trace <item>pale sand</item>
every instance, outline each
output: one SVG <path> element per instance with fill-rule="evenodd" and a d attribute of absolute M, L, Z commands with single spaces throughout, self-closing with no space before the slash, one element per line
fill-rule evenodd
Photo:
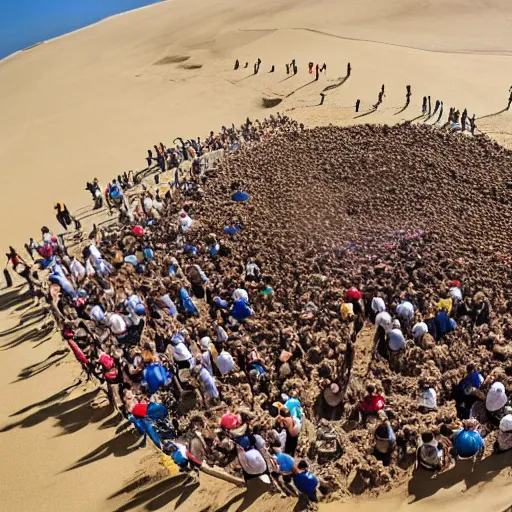
<path fill-rule="evenodd" d="M 501 111 L 506 105 L 512 80 L 510 73 L 512 40 L 509 21 L 512 7 L 507 0 L 472 1 L 452 0 L 349 0 L 307 2 L 283 0 L 252 3 L 227 0 L 218 2 L 168 2 L 117 17 L 18 54 L 0 62 L 0 163 L 4 181 L 1 204 L 3 248 L 12 243 L 19 247 L 31 235 L 36 237 L 43 222 L 56 229 L 52 207 L 55 200 L 65 200 L 73 210 L 89 201 L 89 193 L 84 191 L 85 182 L 96 176 L 104 183 L 120 172 L 144 167 L 145 150 L 160 141 L 169 144 L 175 136 L 205 136 L 210 129 L 279 111 L 286 112 L 309 125 L 366 122 L 390 123 L 417 118 L 424 94 L 444 100 L 445 118 L 451 105 L 481 117 Z M 18 322 L 17 314 L 2 301 L 0 323 L 3 332 L 0 344 L 20 344 L 2 352 L 0 380 L 0 429 L 20 420 L 22 424 L 0 434 L 0 454 L 4 462 L 0 482 L 5 510 L 114 510 L 128 499 L 126 495 L 107 502 L 108 496 L 156 466 L 153 452 L 134 449 L 134 438 L 127 434 L 115 439 L 113 421 L 97 411 L 95 423 L 87 424 L 92 411 L 83 399 L 83 388 L 71 390 L 68 396 L 36 406 L 18 416 L 9 416 L 23 408 L 40 402 L 65 389 L 79 372 L 76 364 L 70 358 L 34 368 L 45 370 L 13 384 L 22 369 L 43 361 L 63 346 L 55 336 L 40 345 L 30 328 L 6 332 Z M 439 491 L 407 508 L 449 510 L 478 504 L 488 512 L 499 511 L 512 502 L 508 471 L 491 470 L 492 481 L 467 487 L 463 482 Z M 222 504 L 241 491 L 206 481 L 206 486 L 182 501 L 182 509 L 203 511 L 206 498 Z M 509 146 L 512 139 L 512 111 L 476 121 L 479 128 Z M 180 495 L 170 491 L 156 502 L 150 497 L 158 491 L 150 489 L 132 510 L 157 509 L 169 502 L 180 503 Z M 386 83 L 386 97 L 378 112 L 354 120 L 353 104 L 360 97 L 364 114 L 375 101 L 382 83 Z M 308 61 L 327 62 L 328 74 L 315 84 L 305 70 Z M 321 90 L 344 77 L 348 60 L 354 71 L 346 83 L 328 92 L 324 107 L 317 107 Z M 378 504 L 392 510 L 407 503 L 406 488 L 399 495 Z M 294 58 L 299 62 L 299 76 L 285 80 L 284 63 Z M 292 508 L 275 497 L 255 503 L 261 509 Z M 156 62 L 168 56 L 191 56 L 186 62 L 154 66 Z M 261 97 L 284 99 L 278 107 L 266 110 L 261 107 Z M 407 83 L 413 87 L 411 106 L 400 115 Z M 232 71 L 235 58 L 250 62 L 249 70 Z M 250 76 L 255 58 L 264 60 L 259 76 Z M 373 510 L 374 503 L 357 501 L 354 510 Z M 81 467 L 66 472 L 87 454 L 92 454 Z M 276 73 L 268 74 L 271 64 L 276 64 Z M 202 65 L 197 69 L 185 69 L 186 65 Z"/>

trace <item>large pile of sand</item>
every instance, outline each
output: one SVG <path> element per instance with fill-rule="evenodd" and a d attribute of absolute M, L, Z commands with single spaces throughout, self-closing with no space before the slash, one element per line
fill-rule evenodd
<path fill-rule="evenodd" d="M 423 94 L 444 100 L 446 112 L 451 105 L 477 113 L 479 128 L 507 144 L 512 132 L 510 115 L 502 111 L 508 97 L 511 36 L 506 22 L 511 8 L 506 0 L 472 2 L 452 1 L 336 2 L 268 2 L 256 5 L 228 0 L 220 3 L 202 2 L 195 4 L 168 2 L 118 17 L 0 62 L 0 141 L 0 164 L 4 170 L 2 205 L 4 245 L 19 244 L 38 231 L 42 221 L 55 228 L 51 221 L 53 201 L 60 198 L 76 209 L 90 198 L 81 185 L 96 174 L 103 183 L 122 170 L 143 168 L 145 149 L 162 140 L 167 144 L 175 135 L 198 136 L 217 126 L 242 121 L 246 116 L 263 117 L 261 97 L 284 98 L 277 110 L 293 109 L 294 116 L 310 125 L 401 121 L 418 117 Z M 110 510 L 118 506 L 105 500 L 138 470 L 139 451 L 126 455 L 122 444 L 132 445 L 130 438 L 112 439 L 114 428 L 97 429 L 95 424 L 89 425 L 90 411 L 75 390 L 71 396 L 59 394 L 74 377 L 73 367 L 58 360 L 56 339 L 41 344 L 32 329 L 16 324 L 25 304 L 2 295 L 2 344 L 13 348 L 2 353 L 2 427 L 21 421 L 20 425 L 1 433 L 4 468 L 1 479 L 4 502 L 15 508 Z M 504 471 L 494 467 L 483 467 L 481 484 L 467 478 L 453 482 L 440 481 L 436 496 L 419 501 L 419 507 L 451 510 L 455 507 L 479 503 L 489 511 L 499 510 L 512 500 Z M 176 498 L 166 486 L 143 493 L 131 509 L 155 509 Z M 277 72 L 250 77 L 249 71 L 231 71 L 235 58 L 252 63 L 261 56 L 265 70 L 275 63 Z M 379 111 L 354 120 L 353 103 L 360 97 L 364 111 L 375 101 L 382 82 L 386 84 L 386 98 Z M 328 77 L 313 85 L 304 69 L 308 61 L 328 62 Z M 329 92 L 324 107 L 316 108 L 322 88 L 340 83 L 350 60 L 354 71 L 349 80 Z M 205 494 L 188 494 L 187 510 L 205 510 Z M 287 80 L 283 64 L 295 57 L 300 65 L 299 76 Z M 395 116 L 403 106 L 406 84 L 412 84 L 413 96 L 410 108 Z M 378 504 L 393 510 L 408 500 L 398 497 Z M 65 472 L 84 456 L 97 462 Z M 63 418 L 73 426 L 73 435 L 60 436 Z M 19 372 L 25 368 L 34 377 L 16 382 Z M 186 61 L 176 62 L 176 56 L 190 56 Z M 23 414 L 8 417 L 30 406 Z M 279 499 L 268 508 L 280 507 Z M 163 59 L 167 64 L 154 66 Z"/>

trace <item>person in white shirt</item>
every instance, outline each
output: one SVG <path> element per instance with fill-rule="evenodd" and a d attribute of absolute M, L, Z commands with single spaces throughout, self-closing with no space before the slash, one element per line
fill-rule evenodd
<path fill-rule="evenodd" d="M 220 353 L 215 362 L 217 367 L 222 375 L 226 375 L 227 374 L 235 369 L 235 363 L 232 356 L 227 351 L 224 344 Z"/>
<path fill-rule="evenodd" d="M 182 210 L 179 215 L 179 220 L 180 226 L 183 232 L 185 233 L 190 230 L 191 226 L 192 228 L 193 221 L 190 217 L 186 212 Z"/>
<path fill-rule="evenodd" d="M 392 324 L 392 329 L 388 332 L 389 344 L 389 348 L 392 352 L 396 352 L 400 350 L 405 350 L 406 346 L 406 342 L 403 334 L 401 330 L 400 322 L 396 319 Z"/>
<path fill-rule="evenodd" d="M 404 300 L 396 308 L 396 314 L 399 319 L 403 325 L 406 332 L 408 332 L 409 327 L 412 323 L 414 319 L 414 313 L 415 309 L 413 305 L 410 301 Z"/>
<path fill-rule="evenodd" d="M 172 349 L 173 357 L 176 364 L 180 369 L 188 369 L 194 366 L 194 361 L 191 353 L 186 345 L 184 336 L 182 332 L 178 331 L 171 336 L 170 342 Z"/>
<path fill-rule="evenodd" d="M 203 367 L 205 367 L 213 377 L 213 369 L 212 358 L 213 360 L 212 354 L 210 350 L 210 346 L 211 340 L 208 336 L 201 338 L 200 342 L 201 352 L 200 361 Z"/>
<path fill-rule="evenodd" d="M 418 406 L 422 412 L 422 410 L 426 412 L 438 409 L 437 408 L 437 394 L 434 388 L 421 379 L 419 382 L 419 391 Z"/>

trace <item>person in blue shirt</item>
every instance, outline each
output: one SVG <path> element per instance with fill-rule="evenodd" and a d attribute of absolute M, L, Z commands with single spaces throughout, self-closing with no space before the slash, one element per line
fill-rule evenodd
<path fill-rule="evenodd" d="M 306 461 L 302 460 L 297 464 L 297 473 L 293 477 L 293 482 L 298 491 L 306 496 L 309 500 L 313 502 L 317 502 L 318 500 L 317 494 L 318 480 L 316 476 L 308 470 L 308 465 Z"/>
<path fill-rule="evenodd" d="M 438 341 L 444 336 L 455 329 L 456 325 L 455 321 L 449 317 L 448 313 L 446 309 L 442 309 L 442 310 L 438 312 L 435 318 L 435 323 L 437 331 L 436 341 Z"/>
<path fill-rule="evenodd" d="M 475 419 L 464 420 L 464 427 L 461 429 L 455 432 L 453 439 L 453 446 L 456 453 L 459 457 L 465 459 L 474 457 L 479 458 L 482 456 L 485 448 L 485 443 L 478 430 L 478 423 Z"/>

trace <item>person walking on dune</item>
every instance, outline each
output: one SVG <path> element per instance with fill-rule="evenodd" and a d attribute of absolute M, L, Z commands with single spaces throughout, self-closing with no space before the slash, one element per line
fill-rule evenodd
<path fill-rule="evenodd" d="M 240 66 L 239 60 L 237 59 L 235 63 L 234 70 L 238 70 Z"/>
<path fill-rule="evenodd" d="M 360 99 L 357 99 L 355 106 L 355 110 L 357 114 L 359 112 L 360 104 Z"/>
<path fill-rule="evenodd" d="M 289 75 L 290 71 L 290 65 L 288 64 L 286 64 L 286 74 Z"/>
<path fill-rule="evenodd" d="M 72 224 L 71 216 L 67 207 L 63 202 L 57 201 L 54 208 L 57 212 L 56 216 L 57 220 L 63 227 L 67 231 L 68 227 Z"/>
<path fill-rule="evenodd" d="M 351 66 L 350 61 L 347 65 L 347 79 L 351 74 Z"/>
<path fill-rule="evenodd" d="M 436 101 L 433 113 L 432 115 L 435 115 L 437 112 L 440 106 L 440 102 L 441 101 L 437 100 Z"/>
<path fill-rule="evenodd" d="M 507 108 L 507 112 L 509 110 L 512 103 L 512 92 L 510 92 Z"/>
<path fill-rule="evenodd" d="M 423 97 L 422 110 L 422 114 L 425 115 L 427 110 L 427 97 L 425 96 Z"/>
<path fill-rule="evenodd" d="M 318 64 L 316 64 L 315 72 L 316 74 L 315 80 L 318 81 L 319 77 L 319 70 L 320 68 Z"/>
<path fill-rule="evenodd" d="M 431 116 L 431 96 L 428 96 L 428 115 Z"/>

